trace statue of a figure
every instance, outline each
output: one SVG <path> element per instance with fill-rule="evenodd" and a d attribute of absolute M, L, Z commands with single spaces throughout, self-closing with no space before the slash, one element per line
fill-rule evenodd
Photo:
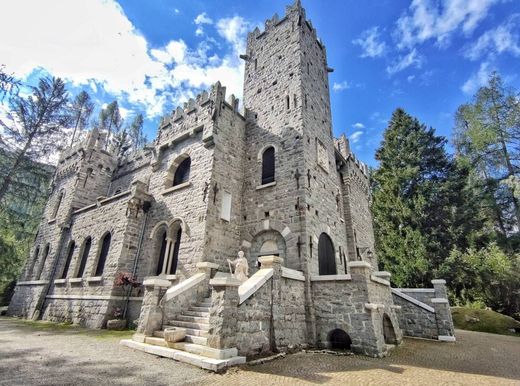
<path fill-rule="evenodd" d="M 244 251 L 239 251 L 238 254 L 238 258 L 233 261 L 232 262 L 229 258 L 227 260 L 229 264 L 234 266 L 234 271 L 233 276 L 238 280 L 242 282 L 246 281 L 248 278 L 249 268 L 247 260 L 244 255 Z"/>

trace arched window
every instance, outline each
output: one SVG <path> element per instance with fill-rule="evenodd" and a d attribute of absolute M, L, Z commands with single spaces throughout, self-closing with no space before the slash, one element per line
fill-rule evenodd
<path fill-rule="evenodd" d="M 108 254 L 110 246 L 111 240 L 111 235 L 112 234 L 108 233 L 103 237 L 102 242 L 101 249 L 95 273 L 95 276 L 100 276 L 103 274 L 104 268 Z"/>
<path fill-rule="evenodd" d="M 158 260 L 156 271 L 156 276 L 160 275 L 163 271 L 163 267 L 165 259 L 165 255 L 167 251 L 167 232 L 168 231 L 164 230 L 161 235 L 159 239 L 160 244 Z"/>
<path fill-rule="evenodd" d="M 77 277 L 79 278 L 83 276 L 86 265 L 88 258 L 89 252 L 90 254 L 91 245 L 92 241 L 90 237 L 89 237 L 84 241 L 82 250 L 80 263 L 76 276 Z"/>
<path fill-rule="evenodd" d="M 270 183 L 275 181 L 275 149 L 271 146 L 264 150 L 262 157 L 262 178 L 261 183 L 262 185 Z"/>
<path fill-rule="evenodd" d="M 337 274 L 335 258 L 335 253 L 333 244 L 330 238 L 326 233 L 322 233 L 319 238 L 318 249 L 319 275 L 335 275 Z"/>
<path fill-rule="evenodd" d="M 47 244 L 44 250 L 41 263 L 40 263 L 37 274 L 35 276 L 35 280 L 40 280 L 42 272 L 43 272 L 45 266 L 46 260 L 48 256 L 50 248 L 50 244 Z"/>
<path fill-rule="evenodd" d="M 191 158 L 188 157 L 181 162 L 177 168 L 175 172 L 173 183 L 173 187 L 189 181 L 190 172 L 191 164 Z"/>
<path fill-rule="evenodd" d="M 66 259 L 64 268 L 62 274 L 61 278 L 64 279 L 67 277 L 70 265 L 74 251 L 75 247 L 75 243 L 73 240 L 69 245 L 69 246 Z"/>
<path fill-rule="evenodd" d="M 53 219 L 56 218 L 57 215 L 62 201 L 64 196 L 64 192 L 62 190 L 59 194 L 54 208 L 52 217 Z"/>

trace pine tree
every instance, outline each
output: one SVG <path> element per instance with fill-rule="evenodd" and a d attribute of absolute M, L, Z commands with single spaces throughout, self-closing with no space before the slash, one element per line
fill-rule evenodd
<path fill-rule="evenodd" d="M 392 272 L 394 285 L 403 286 L 422 286 L 428 284 L 432 270 L 438 266 L 450 252 L 453 230 L 449 222 L 452 217 L 452 212 L 448 202 L 452 199 L 448 185 L 449 176 L 454 166 L 450 161 L 444 149 L 446 141 L 443 137 L 436 136 L 433 128 L 427 128 L 401 109 L 396 109 L 385 132 L 383 141 L 376 153 L 376 158 L 381 164 L 372 174 L 373 196 L 372 208 L 374 217 L 377 255 L 383 269 Z"/>
<path fill-rule="evenodd" d="M 121 130 L 123 126 L 123 120 L 120 113 L 118 103 L 117 101 L 114 101 L 109 104 L 105 108 L 101 110 L 99 117 L 99 128 L 107 131 L 107 135 L 106 148 L 112 140 L 112 132 L 118 134 Z"/>
<path fill-rule="evenodd" d="M 136 150 L 142 148 L 146 142 L 146 138 L 143 133 L 143 124 L 144 120 L 142 114 L 138 114 L 134 119 L 130 125 L 128 129 L 129 134 L 133 149 Z"/>
<path fill-rule="evenodd" d="M 70 105 L 69 108 L 70 121 L 74 128 L 71 141 L 70 146 L 72 146 L 75 140 L 77 130 L 84 130 L 86 127 L 94 108 L 94 104 L 92 102 L 89 94 L 85 91 L 81 91 L 74 99 Z"/>

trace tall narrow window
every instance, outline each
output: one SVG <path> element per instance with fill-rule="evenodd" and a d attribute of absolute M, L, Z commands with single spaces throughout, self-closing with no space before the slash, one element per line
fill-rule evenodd
<path fill-rule="evenodd" d="M 257 66 L 258 62 L 256 58 L 255 57 L 254 64 L 254 69 L 257 70 Z"/>
<path fill-rule="evenodd" d="M 90 253 L 91 245 L 92 241 L 90 237 L 88 237 L 84 242 L 82 250 L 81 258 L 79 267 L 76 276 L 77 277 L 79 278 L 83 276 L 87 261 L 89 253 Z"/>
<path fill-rule="evenodd" d="M 69 245 L 69 246 L 66 259 L 64 268 L 62 274 L 61 278 L 63 279 L 67 278 L 68 273 L 70 265 L 74 251 L 75 247 L 75 243 L 73 240 Z"/>
<path fill-rule="evenodd" d="M 182 228 L 179 227 L 178 231 L 177 232 L 176 238 L 173 249 L 172 258 L 171 256 L 172 261 L 170 263 L 170 269 L 168 273 L 169 274 L 175 274 L 176 272 L 178 261 L 180 246 L 182 234 Z"/>
<path fill-rule="evenodd" d="M 59 193 L 56 203 L 54 208 L 52 217 L 53 219 L 56 218 L 57 215 L 62 201 L 63 199 L 64 193 L 63 191 Z"/>
<path fill-rule="evenodd" d="M 189 181 L 190 172 L 191 166 L 191 158 L 188 157 L 180 163 L 175 172 L 173 183 L 173 187 Z"/>
<path fill-rule="evenodd" d="M 275 149 L 271 146 L 266 149 L 263 153 L 262 158 L 262 179 L 261 181 L 262 185 L 270 183 L 275 181 Z"/>
<path fill-rule="evenodd" d="M 290 99 L 288 95 L 286 97 L 286 107 L 288 111 L 290 108 Z"/>
<path fill-rule="evenodd" d="M 333 244 L 330 238 L 327 234 L 323 233 L 319 236 L 318 251 L 319 275 L 335 275 L 337 274 L 335 258 L 335 253 Z"/>
<path fill-rule="evenodd" d="M 111 234 L 107 233 L 104 237 L 102 241 L 101 250 L 98 261 L 95 273 L 95 276 L 101 276 L 103 273 L 110 246 L 111 240 Z"/>
<path fill-rule="evenodd" d="M 160 275 L 163 271 L 163 267 L 165 259 L 166 250 L 167 244 L 167 234 L 166 230 L 164 230 L 159 240 L 161 244 L 160 245 L 158 260 L 156 271 L 156 276 Z"/>
<path fill-rule="evenodd" d="M 48 256 L 50 248 L 50 244 L 47 244 L 44 250 L 41 262 L 38 268 L 38 271 L 35 277 L 35 280 L 40 280 L 42 272 L 43 272 L 45 266 L 46 260 Z"/>
<path fill-rule="evenodd" d="M 296 108 L 297 108 L 297 97 L 295 93 L 293 96 L 293 107 Z"/>

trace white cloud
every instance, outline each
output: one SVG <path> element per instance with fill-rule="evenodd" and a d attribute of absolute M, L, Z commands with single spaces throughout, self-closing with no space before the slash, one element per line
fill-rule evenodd
<path fill-rule="evenodd" d="M 487 53 L 489 53 L 493 55 L 508 52 L 515 56 L 520 56 L 520 21 L 519 23 L 520 14 L 515 14 L 510 17 L 506 23 L 488 31 L 481 35 L 477 41 L 468 48 L 466 50 L 464 54 L 468 59 L 475 60 Z"/>
<path fill-rule="evenodd" d="M 205 24 L 213 24 L 213 20 L 207 16 L 208 15 L 204 12 L 200 14 L 194 19 L 194 23 L 198 25 Z"/>
<path fill-rule="evenodd" d="M 222 34 L 229 45 L 223 45 L 223 51 L 229 51 L 220 58 L 214 53 L 209 59 L 207 54 L 211 41 L 209 37 L 195 47 L 188 47 L 183 40 L 173 40 L 162 47 L 151 47 L 145 38 L 128 19 L 119 5 L 114 0 L 41 0 L 36 2 L 29 0 L 19 0 L 3 4 L 3 13 L 18 17 L 4 18 L 0 24 L 0 58 L 8 71 L 23 79 L 40 67 L 55 76 L 59 76 L 77 86 L 88 86 L 95 91 L 102 89 L 118 99 L 145 111 L 150 118 L 160 115 L 170 108 L 219 80 L 232 92 L 240 98 L 242 93 L 243 67 L 236 54 L 237 48 L 244 44 L 248 23 L 238 16 L 218 21 L 218 25 L 234 27 Z M 208 20 L 207 16 L 198 20 Z M 22 22 L 26 27 L 20 28 Z"/>
<path fill-rule="evenodd" d="M 415 79 L 415 75 L 411 75 L 407 77 L 407 81 L 410 82 L 411 82 Z"/>
<path fill-rule="evenodd" d="M 472 32 L 482 20 L 486 17 L 491 6 L 500 0 L 413 0 L 408 10 L 398 19 L 396 37 L 398 40 L 398 46 L 400 49 L 411 48 L 417 44 L 421 43 L 430 39 L 435 39 L 437 44 L 442 47 L 448 45 L 452 34 L 458 31 L 468 34 Z"/>
<path fill-rule="evenodd" d="M 418 54 L 416 49 L 414 47 L 407 55 L 401 56 L 391 65 L 386 68 L 387 73 L 391 75 L 395 74 L 411 66 L 418 68 L 422 67 L 423 60 L 422 56 Z"/>
<path fill-rule="evenodd" d="M 346 81 L 343 81 L 339 83 L 335 82 L 333 84 L 333 90 L 337 92 L 340 91 L 346 90 L 346 89 L 350 88 L 350 84 Z"/>
<path fill-rule="evenodd" d="M 380 35 L 379 31 L 379 27 L 376 26 L 365 31 L 361 33 L 360 37 L 352 41 L 352 43 L 361 47 L 363 51 L 361 55 L 362 58 L 369 57 L 374 58 L 382 56 L 386 50 L 386 43 L 379 40 Z"/>
<path fill-rule="evenodd" d="M 241 54 L 245 52 L 246 37 L 248 30 L 253 26 L 243 18 L 239 16 L 235 16 L 231 18 L 224 18 L 217 21 L 216 25 L 219 35 L 225 39 L 232 44 L 236 53 Z"/>
<path fill-rule="evenodd" d="M 351 142 L 351 143 L 356 144 L 360 139 L 363 134 L 363 131 L 359 131 L 361 130 L 354 132 L 349 138 Z"/>
<path fill-rule="evenodd" d="M 179 15 L 180 14 L 180 10 L 176 8 L 173 10 L 175 15 Z"/>
<path fill-rule="evenodd" d="M 204 35 L 204 31 L 202 27 L 200 26 L 196 28 L 195 34 L 196 36 L 200 36 L 199 37 Z"/>
<path fill-rule="evenodd" d="M 365 128 L 365 125 L 361 123 L 358 123 L 360 122 L 354 124 L 351 126 L 357 129 L 361 129 Z"/>
<path fill-rule="evenodd" d="M 477 72 L 471 75 L 469 79 L 461 86 L 461 90 L 466 94 L 470 95 L 475 93 L 480 87 L 486 84 L 492 71 L 493 71 L 489 62 L 482 62 Z"/>

